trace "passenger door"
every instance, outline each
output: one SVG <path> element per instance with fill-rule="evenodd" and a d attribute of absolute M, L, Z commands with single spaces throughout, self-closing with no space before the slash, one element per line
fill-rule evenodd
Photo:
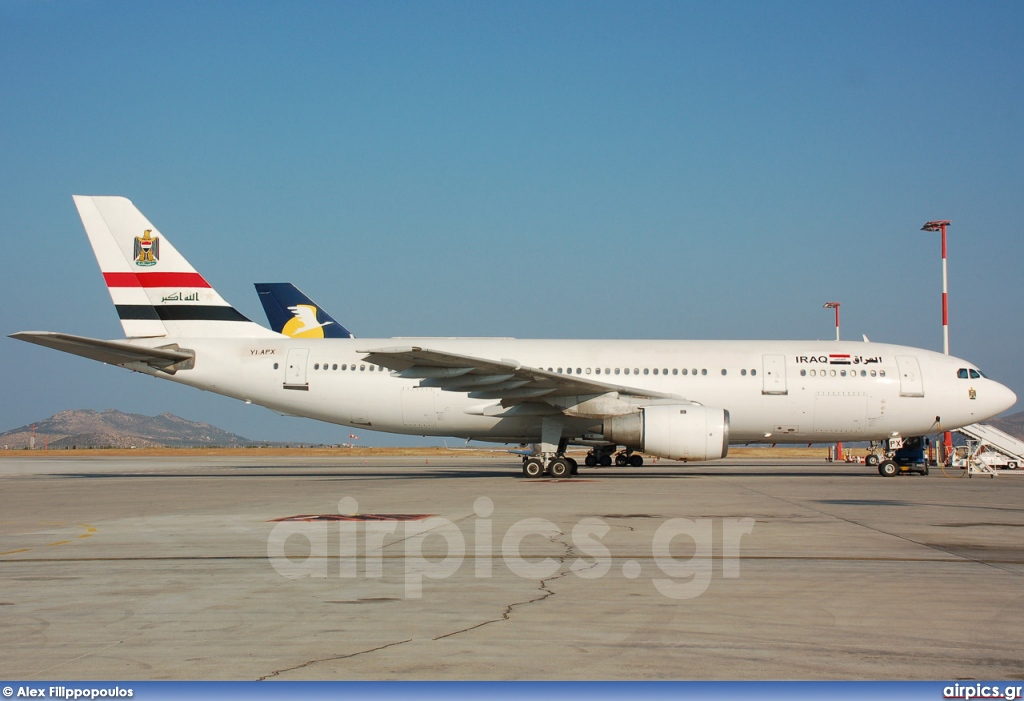
<path fill-rule="evenodd" d="M 286 373 L 285 380 L 283 385 L 284 389 L 295 390 L 308 391 L 309 387 L 307 381 L 306 370 L 309 353 L 309 349 L 297 348 L 292 348 L 288 350 L 286 362 Z"/>
<path fill-rule="evenodd" d="M 919 361 L 916 356 L 896 356 L 897 365 L 900 376 L 900 396 L 913 397 L 921 397 L 925 396 Z"/>

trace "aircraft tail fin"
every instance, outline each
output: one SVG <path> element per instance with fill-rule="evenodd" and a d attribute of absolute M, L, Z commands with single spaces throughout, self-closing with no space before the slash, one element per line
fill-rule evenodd
<path fill-rule="evenodd" d="M 120 197 L 75 195 L 74 200 L 127 337 L 269 337 L 277 334 L 249 320 L 226 302 L 134 205 L 130 200 Z"/>
<path fill-rule="evenodd" d="M 272 329 L 277 332 L 295 338 L 354 338 L 353 334 L 335 320 L 321 307 L 290 283 L 256 283 L 255 287 Z"/>

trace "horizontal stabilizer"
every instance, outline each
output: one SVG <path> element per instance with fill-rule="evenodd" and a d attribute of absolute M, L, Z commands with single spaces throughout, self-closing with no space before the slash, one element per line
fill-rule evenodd
<path fill-rule="evenodd" d="M 10 334 L 12 338 L 47 347 L 109 364 L 123 366 L 140 363 L 172 373 L 179 369 L 184 369 L 183 364 L 194 361 L 194 352 L 178 348 L 176 344 L 165 347 L 150 348 L 120 341 L 109 341 L 61 333 L 29 331 Z"/>

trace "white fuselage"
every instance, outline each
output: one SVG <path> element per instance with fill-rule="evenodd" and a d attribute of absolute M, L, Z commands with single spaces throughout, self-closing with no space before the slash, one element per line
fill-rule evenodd
<path fill-rule="evenodd" d="M 696 403 L 727 410 L 731 418 L 730 443 L 800 443 L 883 439 L 895 435 L 916 436 L 976 423 L 1009 408 L 1016 398 L 1008 388 L 983 376 L 967 361 L 916 348 L 868 342 L 806 341 L 541 340 L 469 338 L 384 339 L 294 339 L 283 337 L 252 339 L 172 339 L 182 347 L 196 351 L 194 368 L 169 374 L 143 369 L 150 374 L 268 407 L 276 412 L 394 433 L 472 438 L 500 442 L 540 441 L 541 420 L 534 416 L 494 416 L 499 401 L 471 398 L 468 393 L 421 387 L 418 379 L 406 379 L 364 360 L 369 350 L 409 343 L 459 355 L 509 360 L 526 366 L 612 384 L 671 394 Z M 169 339 L 135 340 L 141 345 L 165 345 Z"/>

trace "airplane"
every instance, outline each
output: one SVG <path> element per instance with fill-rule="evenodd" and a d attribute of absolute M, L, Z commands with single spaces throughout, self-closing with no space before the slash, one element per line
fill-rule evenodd
<path fill-rule="evenodd" d="M 293 338 L 353 338 L 352 334 L 312 300 L 290 283 L 256 283 L 255 287 L 272 329 L 277 332 Z"/>
<path fill-rule="evenodd" d="M 553 340 L 498 338 L 294 338 L 254 323 L 232 307 L 127 198 L 107 196 L 73 196 L 123 328 L 125 339 L 105 340 L 52 332 L 24 331 L 11 337 L 270 408 L 279 413 L 386 432 L 535 445 L 521 467 L 525 477 L 571 478 L 576 462 L 565 455 L 569 445 L 591 447 L 587 465 L 618 463 L 642 465 L 641 453 L 685 462 L 725 458 L 730 444 L 859 441 L 898 441 L 980 422 L 1015 405 L 1017 395 L 964 360 L 920 348 L 865 341 L 743 340 Z M 324 316 L 303 314 L 302 320 L 330 327 Z M 878 469 L 894 464 L 889 453 Z"/>

